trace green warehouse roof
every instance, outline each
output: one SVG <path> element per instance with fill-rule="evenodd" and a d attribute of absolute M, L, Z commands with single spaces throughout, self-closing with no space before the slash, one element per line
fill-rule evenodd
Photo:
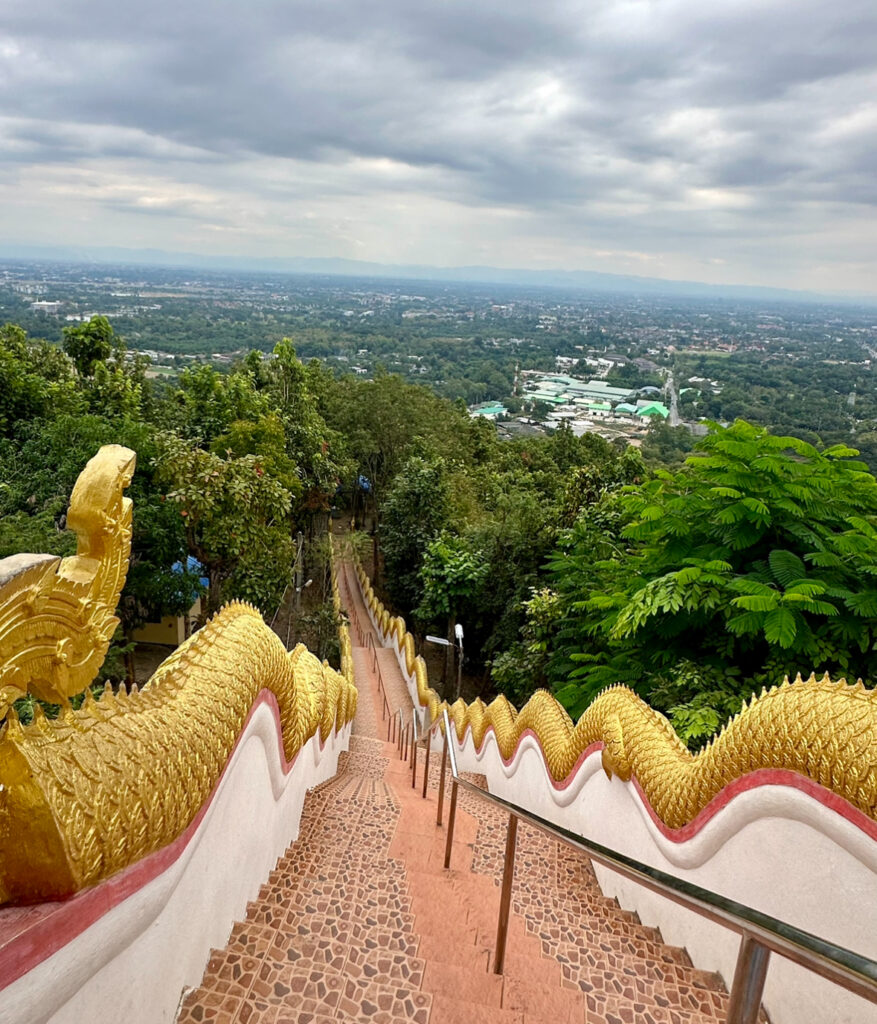
<path fill-rule="evenodd" d="M 646 417 L 658 415 L 666 419 L 669 415 L 669 410 L 665 405 L 659 402 L 654 402 L 637 409 L 637 415 Z"/>

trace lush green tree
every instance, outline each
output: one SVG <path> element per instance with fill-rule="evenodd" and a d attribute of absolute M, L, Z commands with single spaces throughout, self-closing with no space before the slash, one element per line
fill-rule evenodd
<path fill-rule="evenodd" d="M 93 316 L 88 322 L 63 328 L 64 348 L 72 360 L 79 374 L 83 377 L 93 376 L 96 364 L 109 360 L 119 342 L 109 321 L 105 316 Z"/>
<path fill-rule="evenodd" d="M 394 606 L 408 615 L 423 601 L 423 585 L 420 577 L 423 559 L 430 544 L 448 525 L 450 512 L 450 496 L 446 465 L 443 460 L 414 456 L 407 461 L 395 478 L 382 504 L 380 533 L 384 560 L 385 588 Z"/>
<path fill-rule="evenodd" d="M 647 696 L 682 665 L 697 664 L 707 673 L 737 669 L 736 697 L 796 671 L 828 670 L 869 677 L 876 668 L 874 649 L 877 631 L 877 482 L 848 447 L 818 449 L 794 437 L 779 437 L 740 421 L 727 429 L 715 426 L 680 472 L 660 471 L 646 483 L 605 499 L 598 515 L 583 516 L 565 537 L 552 565 L 554 587 L 559 599 L 558 650 L 553 662 L 556 683 L 562 683 L 571 661 L 575 666 L 559 694 L 574 711 L 580 711 L 604 685 L 621 680 Z"/>
<path fill-rule="evenodd" d="M 346 378 L 324 388 L 321 397 L 321 407 L 327 423 L 346 438 L 354 484 L 354 510 L 372 514 L 376 528 L 380 522 L 380 509 L 387 489 L 409 456 L 416 453 L 478 460 L 495 440 L 495 430 L 491 424 L 476 424 L 470 420 L 467 413 L 419 386 L 410 384 L 396 375 L 383 375 L 372 381 Z M 375 529 L 374 564 L 379 569 L 379 530 Z"/>
<path fill-rule="evenodd" d="M 231 423 L 227 431 L 216 438 L 209 449 L 219 457 L 240 458 L 249 455 L 257 456 L 261 466 L 287 490 L 293 499 L 299 498 L 303 491 L 303 485 L 296 464 L 287 452 L 287 438 L 282 421 L 276 413 L 270 413 L 255 420 L 236 420 Z"/>
<path fill-rule="evenodd" d="M 425 552 L 421 574 L 423 590 L 423 599 L 417 615 L 423 621 L 436 621 L 445 620 L 447 628 L 446 635 L 450 645 L 446 648 L 445 677 L 452 676 L 455 639 L 455 627 L 459 616 L 487 578 L 488 566 L 481 553 L 476 550 L 464 538 L 443 534 L 430 543 Z"/>
<path fill-rule="evenodd" d="M 158 452 L 155 463 L 158 478 L 168 489 L 166 497 L 176 508 L 183 523 L 189 552 L 201 563 L 209 580 L 206 613 L 212 615 L 226 598 L 237 597 L 251 601 L 261 608 L 275 608 L 289 579 L 292 560 L 292 544 L 287 523 L 291 502 L 290 492 L 268 473 L 256 455 L 224 459 L 171 434 L 162 434 L 158 440 Z"/>
<path fill-rule="evenodd" d="M 285 337 L 273 349 L 273 358 L 261 364 L 257 371 L 264 381 L 265 392 L 275 407 L 285 429 L 287 454 L 296 466 L 310 510 L 328 508 L 331 497 L 337 489 L 340 475 L 349 470 L 343 437 L 328 426 L 318 407 L 319 373 L 312 367 L 305 367 L 297 357 L 292 341 Z"/>
<path fill-rule="evenodd" d="M 246 421 L 256 422 L 273 411 L 271 400 L 257 389 L 253 375 L 248 369 L 224 375 L 206 363 L 183 370 L 180 376 L 178 386 L 168 397 L 164 417 L 165 425 L 183 436 L 210 446 L 218 436 L 225 434 L 233 422 Z"/>
<path fill-rule="evenodd" d="M 13 324 L 6 324 L 0 328 L 0 437 L 13 435 L 17 427 L 32 420 L 75 410 L 85 404 L 77 392 L 71 363 L 56 347 L 44 342 L 30 340 L 21 328 Z"/>
<path fill-rule="evenodd" d="M 665 420 L 660 417 L 651 417 L 647 432 L 642 445 L 642 455 L 649 463 L 673 468 L 680 467 L 694 446 L 694 438 L 686 425 L 673 427 Z"/>

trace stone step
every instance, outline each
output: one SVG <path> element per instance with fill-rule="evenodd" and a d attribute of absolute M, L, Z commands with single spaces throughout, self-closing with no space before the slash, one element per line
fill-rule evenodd
<path fill-rule="evenodd" d="M 632 1003 L 704 1013 L 703 1007 L 713 1008 L 708 1012 L 717 1012 L 716 1008 L 720 1008 L 723 1016 L 726 1006 L 727 996 L 719 985 L 701 986 L 688 982 L 676 982 L 651 976 L 648 963 L 640 963 L 637 973 L 627 973 L 615 967 L 588 966 L 584 969 L 575 969 L 563 964 L 562 971 L 564 983 L 581 991 L 587 996 L 591 994 Z"/>
<path fill-rule="evenodd" d="M 384 984 L 372 979 L 329 970 L 308 969 L 265 961 L 260 971 L 259 990 L 254 984 L 253 997 L 276 1009 L 276 1020 L 283 1020 L 288 1013 L 291 1019 L 307 1020 L 304 1014 L 321 1015 L 343 1021 L 376 1020 L 428 1024 L 431 996 L 417 987 L 396 983 Z"/>
<path fill-rule="evenodd" d="M 479 1007 L 484 1006 L 502 1007 L 504 978 L 491 973 L 473 972 L 466 966 L 431 960 L 426 962 L 423 984 L 424 989 L 431 992 L 452 994 L 455 999 L 464 1000 Z M 473 1020 L 478 1018 L 478 1014 L 473 1012 Z"/>
<path fill-rule="evenodd" d="M 647 957 L 658 962 L 690 969 L 690 960 L 686 952 L 679 947 L 673 947 L 650 938 L 633 936 L 626 932 L 614 933 L 607 930 L 592 930 L 586 927 L 563 926 L 550 923 L 541 923 L 534 926 L 534 934 L 548 947 L 566 953 L 575 949 L 616 956 Z"/>
<path fill-rule="evenodd" d="M 446 933 L 419 933 L 418 955 L 425 960 L 465 967 L 473 973 L 487 973 L 492 962 L 492 951 L 484 946 L 475 945 L 476 932 L 464 929 L 454 929 L 453 936 Z"/>
<path fill-rule="evenodd" d="M 553 1021 L 557 1024 L 585 1024 L 585 998 L 583 993 L 554 984 L 542 982 L 535 977 L 509 974 L 504 979 L 502 999 L 502 1007 L 523 1013 L 525 1017 L 535 1017 Z"/>
<path fill-rule="evenodd" d="M 466 1000 L 436 993 L 433 997 L 432 1009 L 429 1024 L 524 1024 L 524 1016 L 521 1012 L 492 1006 L 479 1005 L 474 1013 L 472 1004 Z"/>

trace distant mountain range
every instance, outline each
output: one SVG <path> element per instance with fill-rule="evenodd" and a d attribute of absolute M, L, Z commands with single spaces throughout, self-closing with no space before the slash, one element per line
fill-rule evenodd
<path fill-rule="evenodd" d="M 587 271 L 512 269 L 483 266 L 439 267 L 424 265 L 388 264 L 339 258 L 256 258 L 228 255 L 213 255 L 115 247 L 43 246 L 18 246 L 0 243 L 0 260 L 41 260 L 73 263 L 177 267 L 203 270 L 338 276 L 364 278 L 406 279 L 461 283 L 489 283 L 509 286 L 542 287 L 674 297 L 726 298 L 877 305 L 877 294 L 827 293 L 746 285 L 721 285 Z"/>

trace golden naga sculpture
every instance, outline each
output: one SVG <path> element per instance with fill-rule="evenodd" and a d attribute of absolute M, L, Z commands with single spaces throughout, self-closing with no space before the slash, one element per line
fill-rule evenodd
<path fill-rule="evenodd" d="M 669 828 L 680 828 L 694 819 L 722 789 L 743 776 L 765 768 L 797 772 L 840 796 L 869 817 L 877 819 L 877 691 L 826 677 L 789 681 L 753 699 L 707 747 L 694 756 L 681 741 L 668 720 L 623 685 L 604 690 L 575 724 L 557 700 L 545 690 L 536 692 L 519 713 L 503 695 L 487 706 L 479 699 L 467 705 L 462 699 L 447 707 L 461 743 L 468 727 L 477 748 L 492 727 L 502 757 L 511 758 L 523 733 L 531 730 L 540 742 L 550 774 L 557 783 L 567 778 L 582 754 L 591 744 L 602 743 L 603 769 L 625 781 L 635 777 L 656 813 Z M 391 617 L 374 593 L 363 569 L 356 565 L 365 600 L 387 637 L 394 638 L 405 653 L 407 669 L 416 679 L 419 700 L 434 722 L 445 705 L 429 684 L 423 658 L 415 657 L 413 639 L 401 617 Z"/>
<path fill-rule="evenodd" d="M 354 718 L 357 697 L 350 668 L 350 648 L 342 630 L 343 673 L 335 672 L 300 646 L 290 653 L 254 607 L 234 601 L 175 651 L 140 691 L 114 694 L 109 685 L 98 702 L 89 694 L 79 712 L 66 706 L 57 720 L 48 720 L 39 709 L 31 726 L 22 726 L 12 709 L 0 734 L 0 902 L 23 902 L 63 897 L 109 876 L 176 839 L 196 815 L 216 785 L 259 692 L 268 688 L 277 700 L 287 761 L 318 731 L 323 741 Z M 62 704 L 90 683 L 105 653 L 116 622 L 112 612 L 124 581 L 130 546 L 131 502 L 121 496 L 134 471 L 134 453 L 111 445 L 90 461 L 74 490 L 68 520 L 80 537 L 77 557 L 27 568 L 0 587 L 0 676 L 7 702 L 24 691 Z"/>
<path fill-rule="evenodd" d="M 131 541 L 132 501 L 122 495 L 134 474 L 135 452 L 117 445 L 104 446 L 88 463 L 73 489 L 66 523 L 78 535 L 77 555 L 63 559 L 37 555 L 0 590 L 0 719 L 12 702 L 28 693 L 48 702 L 61 703 L 85 689 L 97 675 L 118 622 L 115 612 L 127 573 Z"/>

